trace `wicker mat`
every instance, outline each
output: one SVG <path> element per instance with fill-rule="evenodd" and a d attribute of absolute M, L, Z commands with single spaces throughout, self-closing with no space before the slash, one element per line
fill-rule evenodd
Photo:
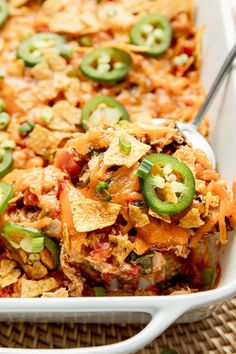
<path fill-rule="evenodd" d="M 0 323 L 0 345 L 3 347 L 45 348 L 62 348 L 90 346 L 100 345 L 114 343 L 129 338 L 144 327 L 137 325 L 93 325 L 61 324 L 38 324 L 22 323 L 18 324 Z M 236 298 L 225 304 L 206 320 L 191 324 L 173 325 L 161 336 L 147 347 L 137 354 L 159 354 L 164 347 L 169 347 L 175 349 L 180 354 L 236 354 Z"/>

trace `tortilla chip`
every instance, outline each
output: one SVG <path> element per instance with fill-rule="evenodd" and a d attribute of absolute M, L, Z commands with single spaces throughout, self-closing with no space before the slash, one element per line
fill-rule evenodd
<path fill-rule="evenodd" d="M 197 208 L 193 208 L 180 220 L 179 225 L 180 227 L 187 228 L 197 228 L 205 224 L 205 222 L 200 218 L 200 214 L 198 209 Z"/>
<path fill-rule="evenodd" d="M 59 180 L 63 180 L 64 176 L 65 178 L 65 173 L 64 173 L 58 168 L 53 165 L 49 165 L 43 169 L 43 190 L 46 192 L 48 192 L 52 190 L 57 184 Z"/>
<path fill-rule="evenodd" d="M 169 17 L 167 18 L 172 18 L 179 14 L 180 13 L 184 12 L 188 13 L 192 18 L 193 14 L 193 4 L 192 0 L 158 0 L 153 3 L 152 8 L 152 12 L 154 13 L 155 12 L 162 15 Z"/>
<path fill-rule="evenodd" d="M 120 149 L 119 140 L 119 139 L 122 134 L 119 134 L 115 137 L 114 137 L 108 149 L 104 154 L 104 159 L 103 157 L 104 163 L 105 165 L 110 166 L 115 165 L 120 166 L 125 165 L 123 166 L 131 167 L 150 150 L 151 147 L 139 141 L 132 136 L 127 134 L 127 136 L 126 134 L 127 139 L 131 145 L 131 151 L 129 155 L 124 154 Z"/>
<path fill-rule="evenodd" d="M 167 223 L 171 223 L 171 219 L 169 215 L 168 214 L 158 213 L 154 211 L 150 208 L 149 209 L 149 213 L 151 216 L 161 220 Z"/>
<path fill-rule="evenodd" d="M 75 107 L 66 101 L 58 101 L 53 107 L 54 112 L 54 116 L 48 125 L 50 129 L 54 130 L 67 131 L 71 131 L 75 130 L 76 126 L 80 124 L 81 116 L 81 110 Z"/>
<path fill-rule="evenodd" d="M 47 278 L 42 280 L 34 281 L 36 280 L 30 280 L 23 278 L 21 282 L 21 290 L 20 297 L 22 298 L 26 298 L 37 297 L 45 292 L 46 292 L 50 291 L 54 289 L 58 286 L 58 282 L 52 277 L 51 278 Z"/>
<path fill-rule="evenodd" d="M 191 19 L 193 16 L 193 4 L 192 0 L 161 0 L 151 1 L 145 0 L 147 1 L 139 0 L 123 0 L 123 3 L 124 1 L 126 7 L 130 8 L 130 10 L 134 13 L 140 13 L 142 16 L 148 12 L 149 14 L 150 12 L 150 5 L 152 13 L 156 13 L 167 17 L 171 19 L 173 18 L 180 13 L 185 12 L 187 12 Z"/>
<path fill-rule="evenodd" d="M 218 207 L 220 202 L 219 197 L 220 196 L 214 195 L 213 196 L 211 192 L 209 192 L 206 194 L 205 201 L 205 208 L 203 216 L 205 217 L 208 216 L 210 206 L 214 208 Z"/>
<path fill-rule="evenodd" d="M 55 133 L 37 124 L 36 125 L 34 129 L 30 134 L 27 143 L 28 148 L 32 149 L 35 153 L 39 155 L 46 156 L 52 154 L 56 149 L 60 142 L 63 138 L 60 139 Z"/>
<path fill-rule="evenodd" d="M 195 169 L 195 165 L 196 159 L 195 155 L 193 151 L 189 146 L 185 145 L 185 146 L 180 147 L 174 154 L 173 156 L 175 157 L 186 164 L 193 172 Z"/>
<path fill-rule="evenodd" d="M 142 211 L 139 207 L 135 206 L 136 205 L 129 204 L 129 214 L 131 221 L 135 223 L 135 227 L 142 227 L 147 224 L 149 223 L 149 219 L 147 215 L 144 213 Z"/>
<path fill-rule="evenodd" d="M 7 275 L 0 277 L 0 288 L 4 288 L 8 286 L 17 282 L 21 274 L 21 271 L 18 269 L 14 269 L 7 274 Z"/>
<path fill-rule="evenodd" d="M 69 297 L 68 290 L 67 292 L 66 288 L 61 288 L 59 289 L 54 292 L 44 292 L 41 297 L 44 298 L 62 298 Z"/>
<path fill-rule="evenodd" d="M 110 235 L 109 237 L 109 241 L 116 244 L 116 246 L 113 246 L 112 253 L 115 257 L 117 259 L 118 263 L 123 263 L 127 257 L 133 249 L 134 248 L 132 243 L 128 240 L 128 236 L 126 235 L 122 236 L 114 235 Z"/>
<path fill-rule="evenodd" d="M 107 226 L 113 225 L 115 222 L 121 207 L 120 205 L 108 202 L 97 201 L 90 199 L 84 198 L 79 191 L 72 187 L 68 195 L 71 206 L 72 215 L 73 221 L 76 231 L 81 232 L 87 232 L 103 228 Z"/>
<path fill-rule="evenodd" d="M 25 170 L 23 170 L 23 174 L 19 174 L 19 176 L 16 181 L 13 187 L 15 192 L 20 193 L 18 192 L 23 192 L 28 188 L 33 194 L 37 195 L 39 199 L 42 193 L 43 173 L 43 168 L 40 167 L 36 167 Z"/>
<path fill-rule="evenodd" d="M 199 179 L 195 179 L 195 188 L 197 192 L 201 194 L 205 194 L 206 190 L 206 182 Z"/>
<path fill-rule="evenodd" d="M 16 262 L 8 259 L 3 259 L 2 261 L 1 259 L 0 266 L 0 277 L 4 276 L 9 273 L 17 266 Z"/>

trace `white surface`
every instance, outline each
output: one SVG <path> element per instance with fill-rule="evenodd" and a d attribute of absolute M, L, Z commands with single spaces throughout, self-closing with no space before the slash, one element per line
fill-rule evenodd
<path fill-rule="evenodd" d="M 53 299 L 1 299 L 0 306 L 0 318 L 14 318 L 23 316 L 29 320 L 40 318 L 47 320 L 55 320 L 72 318 L 81 321 L 86 318 L 93 322 L 105 318 L 105 313 L 123 312 L 128 319 L 131 313 L 143 312 L 148 313 L 152 316 L 152 320 L 145 329 L 135 336 L 123 342 L 107 346 L 87 348 L 56 350 L 48 350 L 12 349 L 8 348 L 0 349 L 0 353 L 5 354 L 43 354 L 47 353 L 86 354 L 126 354 L 137 351 L 153 340 L 160 334 L 172 323 L 183 315 L 191 321 L 199 318 L 215 305 L 233 296 L 236 292 L 236 280 L 234 275 L 236 267 L 236 237 L 231 237 L 231 245 L 226 249 L 222 273 L 222 280 L 218 289 L 188 295 L 149 297 L 81 298 Z M 207 88 L 211 83 L 226 54 L 235 40 L 231 13 L 227 7 L 227 0 L 197 0 L 198 10 L 197 20 L 199 24 L 207 24 L 205 34 L 203 80 Z M 236 130 L 236 116 L 235 112 L 236 98 L 236 78 L 234 72 L 230 79 L 222 90 L 221 95 L 216 101 L 209 114 L 212 120 L 213 132 L 212 140 L 216 151 L 220 171 L 230 183 L 236 175 L 236 142 L 234 138 Z"/>

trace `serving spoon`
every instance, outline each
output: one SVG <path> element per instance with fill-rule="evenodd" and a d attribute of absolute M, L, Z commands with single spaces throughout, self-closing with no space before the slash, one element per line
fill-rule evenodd
<path fill-rule="evenodd" d="M 195 149 L 200 149 L 204 151 L 215 169 L 216 161 L 214 152 L 212 148 L 206 139 L 197 130 L 214 99 L 228 73 L 232 66 L 231 65 L 236 56 L 236 43 L 227 56 L 216 77 L 203 103 L 195 117 L 191 123 L 176 122 L 178 127 L 184 134 Z M 160 124 L 168 120 L 164 118 L 153 118 L 153 124 Z"/>

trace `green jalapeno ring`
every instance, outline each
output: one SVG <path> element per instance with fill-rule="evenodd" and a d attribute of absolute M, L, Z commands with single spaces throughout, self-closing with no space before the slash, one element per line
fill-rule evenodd
<path fill-rule="evenodd" d="M 6 209 L 8 205 L 9 200 L 13 197 L 13 188 L 11 184 L 4 182 L 0 182 L 0 213 L 3 213 Z"/>
<path fill-rule="evenodd" d="M 130 31 L 130 42 L 135 45 L 140 46 L 146 46 L 151 49 L 144 53 L 155 57 L 161 55 L 165 53 L 171 44 L 172 38 L 172 29 L 171 25 L 169 21 L 166 17 L 154 14 L 149 15 L 145 16 L 138 21 Z M 156 39 L 154 32 L 148 35 L 153 37 L 152 43 L 147 43 L 147 38 L 144 38 L 143 29 L 148 25 L 152 27 L 157 26 L 160 31 L 162 35 L 159 35 Z M 159 41 L 157 44 L 157 40 Z"/>
<path fill-rule="evenodd" d="M 7 19 L 9 15 L 9 7 L 6 1 L 4 0 L 0 0 L 0 26 L 2 26 L 5 22 Z"/>
<path fill-rule="evenodd" d="M 19 47 L 18 52 L 18 57 L 25 61 L 26 66 L 32 67 L 39 63 L 43 60 L 44 56 L 43 52 L 41 50 L 46 44 L 50 44 L 50 42 L 54 44 L 50 49 L 59 55 L 67 57 L 72 52 L 67 50 L 69 47 L 63 37 L 57 34 L 52 33 L 48 32 L 44 32 L 40 33 L 37 33 L 22 41 Z"/>
<path fill-rule="evenodd" d="M 10 172 L 13 166 L 13 157 L 12 153 L 10 149 L 3 149 L 3 155 L 1 156 L 0 165 L 0 178 L 4 177 L 6 174 Z"/>
<path fill-rule="evenodd" d="M 123 80 L 127 75 L 131 68 L 132 64 L 132 59 L 129 53 L 117 48 L 109 47 L 103 48 L 98 48 L 94 50 L 85 56 L 82 60 L 80 67 L 81 72 L 87 77 L 95 81 L 107 83 L 115 83 Z M 99 63 L 100 60 L 104 58 L 104 62 Z"/>
<path fill-rule="evenodd" d="M 184 210 L 191 204 L 195 194 L 195 180 L 193 175 L 191 171 L 188 166 L 174 157 L 166 154 L 151 154 L 144 159 L 145 161 L 149 161 L 153 166 L 158 165 L 163 167 L 167 165 L 171 165 L 172 169 L 180 175 L 183 179 L 184 190 L 181 192 L 177 202 L 172 202 L 164 201 L 160 200 L 156 194 L 155 190 L 157 186 L 156 182 L 151 173 L 151 168 L 148 175 L 144 178 L 140 178 L 141 186 L 142 193 L 146 202 L 152 210 L 160 213 L 169 214 L 176 214 Z"/>
<path fill-rule="evenodd" d="M 88 123 L 90 123 L 90 125 L 96 124 L 96 118 L 91 115 L 97 110 L 100 105 L 104 105 L 104 117 L 109 121 L 115 124 L 119 122 L 117 121 L 124 120 L 129 120 L 129 115 L 124 106 L 112 97 L 104 95 L 99 95 L 86 102 L 86 103 L 83 108 L 82 112 L 81 121 L 81 125 L 84 131 L 86 131 L 90 128 Z M 108 109 L 107 112 L 105 108 L 110 109 L 108 113 Z M 114 111 L 111 110 L 113 109 Z"/>
<path fill-rule="evenodd" d="M 21 241 L 23 240 L 38 239 L 42 239 L 43 237 L 43 243 L 44 247 L 48 250 L 53 257 L 54 263 L 54 268 L 58 268 L 60 262 L 59 261 L 60 252 L 59 247 L 55 242 L 55 241 L 47 236 L 37 229 L 24 227 L 10 222 L 6 223 L 8 224 L 5 224 L 2 230 L 2 234 L 4 238 L 14 249 L 18 249 L 21 248 Z"/>

